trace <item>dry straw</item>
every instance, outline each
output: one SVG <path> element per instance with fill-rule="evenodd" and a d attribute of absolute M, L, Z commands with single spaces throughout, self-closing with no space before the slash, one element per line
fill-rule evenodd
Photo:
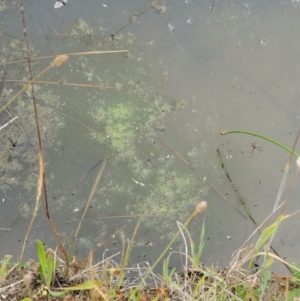
<path fill-rule="evenodd" d="M 68 60 L 68 56 L 66 55 L 60 55 L 56 57 L 55 58 L 51 64 L 43 70 L 31 80 L 20 90 L 0 109 L 0 113 L 3 111 L 15 100 L 25 91 L 40 77 L 46 72 L 52 68 L 55 67 L 59 67 L 63 64 Z"/>

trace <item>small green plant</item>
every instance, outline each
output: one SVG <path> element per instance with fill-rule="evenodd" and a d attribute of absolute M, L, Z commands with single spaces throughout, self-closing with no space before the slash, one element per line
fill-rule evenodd
<path fill-rule="evenodd" d="M 254 288 L 253 289 L 249 283 L 239 283 L 235 288 L 235 295 L 243 300 L 257 300 L 259 297 L 258 291 Z"/>
<path fill-rule="evenodd" d="M 293 281 L 294 281 L 298 282 L 300 285 L 300 271 L 297 269 L 294 268 L 299 268 L 299 265 L 295 262 L 293 262 L 291 263 L 293 267 L 291 267 L 291 271 L 294 277 L 293 279 L 292 277 Z"/>
<path fill-rule="evenodd" d="M 163 280 L 167 287 L 171 287 L 173 284 L 173 279 L 172 279 L 174 274 L 176 270 L 176 268 L 173 268 L 170 272 L 169 269 L 169 265 L 171 254 L 163 261 Z"/>
<path fill-rule="evenodd" d="M 202 224 L 200 235 L 200 242 L 199 240 L 198 250 L 195 250 L 195 245 L 189 233 L 188 233 L 190 240 L 191 255 L 190 260 L 193 266 L 198 266 L 201 261 L 202 251 L 204 247 L 204 243 L 205 225 L 205 219 Z"/>
<path fill-rule="evenodd" d="M 0 275 L 1 279 L 5 279 L 7 275 L 7 271 L 8 267 L 12 264 L 10 264 L 10 260 L 12 256 L 8 255 L 6 255 L 3 260 L 0 261 Z"/>
<path fill-rule="evenodd" d="M 44 280 L 46 287 L 47 290 L 51 296 L 58 297 L 68 292 L 69 291 L 65 290 L 61 292 L 52 291 L 51 288 L 52 279 L 55 271 L 55 257 L 51 254 L 45 251 L 43 244 L 39 239 L 37 242 L 38 253 L 38 257 L 40 262 L 40 274 L 42 279 Z"/>

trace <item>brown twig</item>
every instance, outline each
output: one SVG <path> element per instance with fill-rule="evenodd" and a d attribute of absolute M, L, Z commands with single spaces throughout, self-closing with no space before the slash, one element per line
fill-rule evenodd
<path fill-rule="evenodd" d="M 41 72 L 33 79 L 32 72 L 28 40 L 25 19 L 24 9 L 22 0 L 19 0 L 19 4 L 20 8 L 23 27 L 23 32 L 25 40 L 26 51 L 28 67 L 29 70 L 30 82 L 23 87 L 0 111 L 2 111 L 26 89 L 30 86 L 31 87 L 31 91 L 35 116 L 36 126 L 38 139 L 39 153 L 39 175 L 37 189 L 36 202 L 34 212 L 24 240 L 24 241 L 20 258 L 20 262 L 22 262 L 22 258 L 25 250 L 25 245 L 35 218 L 37 214 L 40 202 L 40 198 L 43 190 L 44 198 L 44 205 L 45 213 L 53 231 L 56 237 L 58 244 L 60 250 L 65 257 L 66 262 L 68 267 L 67 255 L 59 239 L 58 234 L 54 225 L 50 217 L 47 195 L 46 183 L 45 162 L 40 128 L 36 101 L 34 87 L 32 83 L 40 76 L 48 70 L 53 67 L 57 66 L 61 66 L 67 60 L 67 56 L 62 56 L 56 57 L 50 65 Z"/>
<path fill-rule="evenodd" d="M 88 88 L 112 90 L 129 90 L 126 88 L 120 88 L 109 86 L 99 85 L 83 84 L 77 83 L 61 82 L 43 81 L 35 81 L 35 83 L 40 84 L 45 84 L 65 86 L 83 87 Z M 23 80 L 5 80 L 8 82 L 27 83 L 29 83 L 29 81 Z"/>
<path fill-rule="evenodd" d="M 57 109 L 50 105 L 43 103 L 42 103 L 39 99 L 38 104 L 43 106 L 48 107 L 56 112 L 78 124 L 84 127 L 90 131 L 95 132 L 97 131 L 95 130 L 79 121 L 71 117 Z"/>
<path fill-rule="evenodd" d="M 106 167 L 107 159 L 105 159 L 99 171 L 92 188 L 88 199 L 86 204 L 84 212 L 81 219 L 74 236 L 76 238 L 80 229 L 82 222 L 84 218 L 89 207 L 91 201 L 94 195 L 97 188 L 99 182 L 101 178 L 105 168 Z"/>
<path fill-rule="evenodd" d="M 155 136 L 156 138 L 157 139 L 165 146 L 175 155 L 183 162 L 194 172 L 195 172 L 194 168 L 177 152 L 172 148 L 163 140 L 157 136 Z"/>
<path fill-rule="evenodd" d="M 106 239 L 97 246 L 97 248 L 96 248 L 92 251 L 90 253 L 82 262 L 81 264 L 84 265 L 85 261 L 86 263 L 88 259 L 96 253 L 99 249 L 113 238 L 114 238 L 116 234 L 117 234 L 126 227 L 124 226 L 118 229 L 113 233 Z"/>
<path fill-rule="evenodd" d="M 151 2 L 146 5 L 146 7 L 134 13 L 134 15 L 129 18 L 128 22 L 121 26 L 112 36 L 116 35 L 125 28 L 132 23 L 135 22 L 136 18 L 141 16 L 142 15 L 147 12 L 147 10 L 154 6 L 158 1 L 159 0 L 152 0 Z"/>
<path fill-rule="evenodd" d="M 209 186 L 219 194 L 224 200 L 238 212 L 241 216 L 247 220 L 246 216 L 235 206 L 223 195 L 211 184 L 208 182 L 207 182 Z"/>
<path fill-rule="evenodd" d="M 123 53 L 127 53 L 130 51 L 128 50 L 116 50 L 114 51 L 94 51 L 82 52 L 65 54 L 65 55 L 70 56 L 91 55 L 94 54 L 106 54 Z M 30 62 L 44 59 L 53 58 L 57 57 L 57 55 L 50 55 L 52 56 L 47 56 L 35 58 L 30 58 Z M 5 65 L 21 63 L 27 62 L 27 60 L 18 60 L 20 61 L 6 62 Z"/>
<path fill-rule="evenodd" d="M 1 96 L 3 89 L 5 80 L 6 81 L 7 81 L 6 79 L 7 73 L 6 71 L 1 81 L 0 86 L 0 96 Z M 23 128 L 20 126 L 18 122 L 16 122 L 17 126 L 23 131 L 23 133 L 25 132 Z M 7 109 L 5 109 L 6 113 L 11 117 L 9 118 L 13 118 L 12 116 Z"/>

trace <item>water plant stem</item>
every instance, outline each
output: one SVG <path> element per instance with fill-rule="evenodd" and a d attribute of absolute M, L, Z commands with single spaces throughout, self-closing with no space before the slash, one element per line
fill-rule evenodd
<path fill-rule="evenodd" d="M 248 131 L 242 130 L 234 130 L 232 131 L 220 131 L 220 134 L 223 135 L 231 134 L 235 133 L 252 135 L 253 136 L 258 137 L 265 140 L 270 142 L 282 148 L 298 158 L 300 155 L 295 152 L 286 146 L 279 142 L 269 137 L 256 133 Z"/>

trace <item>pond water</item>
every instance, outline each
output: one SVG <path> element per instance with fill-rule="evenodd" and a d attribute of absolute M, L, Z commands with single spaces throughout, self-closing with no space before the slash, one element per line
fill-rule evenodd
<path fill-rule="evenodd" d="M 263 134 L 292 148 L 299 125 L 299 101 L 298 34 L 300 5 L 298 1 L 149 1 L 82 1 L 70 1 L 60 9 L 54 9 L 54 2 L 33 0 L 24 4 L 31 58 L 53 56 L 33 61 L 33 75 L 37 74 L 49 65 L 56 54 L 70 53 L 68 63 L 44 74 L 35 85 L 46 163 L 47 192 L 50 212 L 61 238 L 80 259 L 117 230 L 121 229 L 96 255 L 96 260 L 116 253 L 131 239 L 139 218 L 143 216 L 137 232 L 130 262 L 153 261 L 178 229 L 176 221 L 184 222 L 193 211 L 196 204 L 203 199 L 209 203 L 207 211 L 195 219 L 189 227 L 192 238 L 198 242 L 203 221 L 205 216 L 205 244 L 202 261 L 207 264 L 227 265 L 233 252 L 238 249 L 257 226 L 271 213 L 289 153 L 264 140 L 247 135 L 237 134 L 221 136 L 220 130 L 246 130 Z M 4 111 L 0 113 L 0 127 L 17 115 L 17 121 L 10 124 L 1 131 L 0 216 L 1 257 L 8 253 L 18 257 L 35 203 L 38 168 L 38 148 L 33 108 L 29 92 L 25 92 Z M 0 56 L 2 85 L 1 106 L 22 88 L 21 80 L 28 80 L 27 62 L 21 62 L 26 56 L 18 1 L 3 0 L 0 15 Z M 297 231 L 297 217 L 292 217 L 282 225 L 273 246 L 282 257 L 298 262 L 295 251 L 299 246 Z M 25 258 L 35 257 L 35 239 L 40 239 L 52 248 L 57 244 L 41 207 L 27 243 Z M 77 237 L 73 237 L 86 205 L 99 170 L 105 161 L 105 167 L 100 182 L 97 186 Z M 171 249 L 174 253 L 172 264 L 180 268 L 182 264 L 183 241 L 179 238 Z M 291 213 L 297 211 L 299 187 L 294 186 L 285 212 Z M 116 51 L 108 53 L 86 53 L 92 51 Z M 296 173 L 292 165 L 291 178 Z"/>

